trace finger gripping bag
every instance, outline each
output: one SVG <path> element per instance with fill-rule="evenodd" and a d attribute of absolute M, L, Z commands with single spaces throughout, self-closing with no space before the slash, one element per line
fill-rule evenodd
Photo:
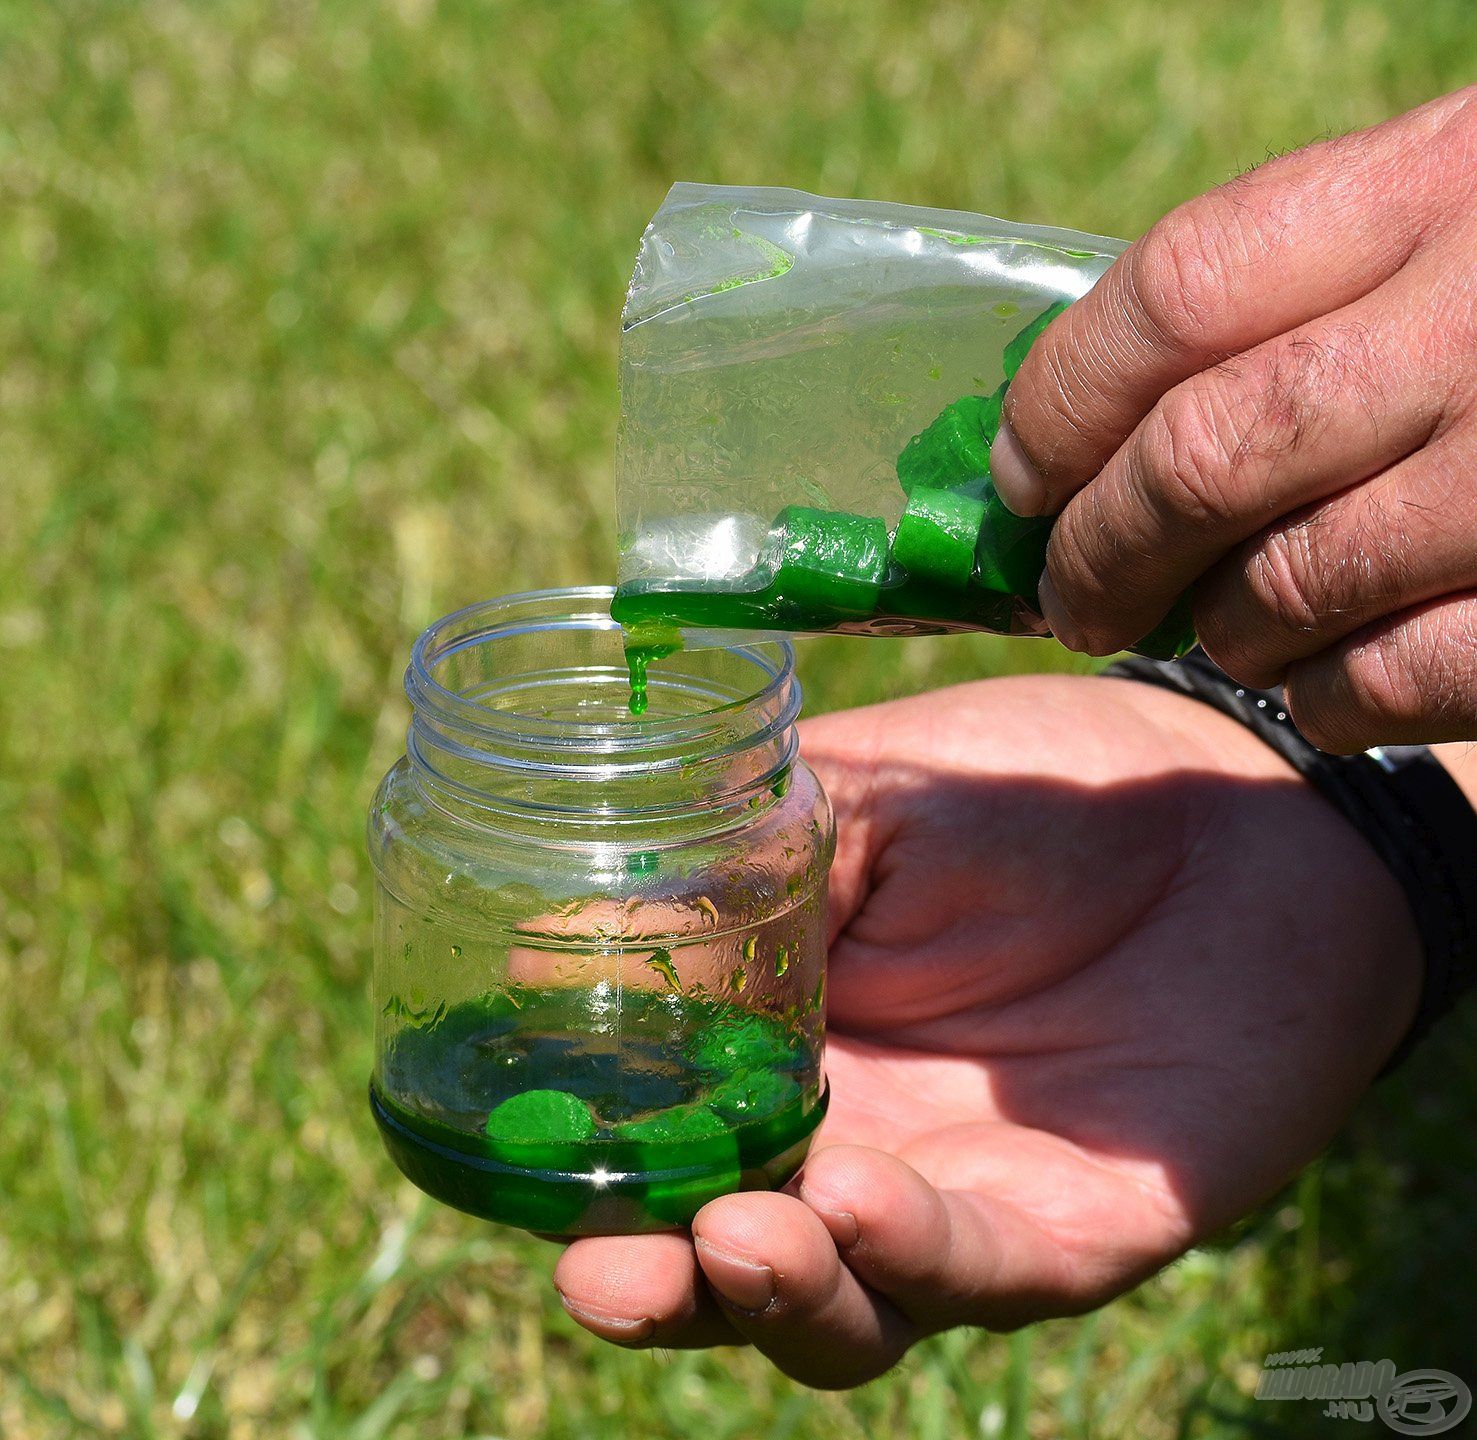
<path fill-rule="evenodd" d="M 643 236 L 622 319 L 617 487 L 621 566 L 613 612 L 638 643 L 716 640 L 733 631 L 899 635 L 975 630 L 1021 635 L 1047 634 L 1036 600 L 1052 519 L 1016 517 L 997 499 L 988 460 L 1007 385 L 1048 323 L 1089 289 L 1125 247 L 1121 241 L 952 211 L 819 197 L 788 189 L 680 184 L 674 185 Z M 1181 653 L 1194 641 L 1184 601 L 1136 648 L 1162 657 Z"/>

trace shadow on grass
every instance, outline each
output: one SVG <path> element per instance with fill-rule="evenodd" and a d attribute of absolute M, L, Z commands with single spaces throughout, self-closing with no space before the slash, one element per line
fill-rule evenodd
<path fill-rule="evenodd" d="M 1446 1369 L 1477 1391 L 1477 1266 L 1474 1262 L 1474 1220 L 1477 1204 L 1477 1012 L 1469 1001 L 1439 1025 L 1402 1068 L 1369 1093 L 1321 1160 L 1261 1209 L 1225 1244 L 1262 1243 L 1283 1283 L 1272 1307 L 1268 1352 L 1318 1349 L 1320 1363 L 1391 1360 L 1398 1373 L 1419 1369 Z M 1184 1406 L 1180 1434 L 1328 1436 L 1341 1422 L 1326 1415 L 1323 1401 L 1255 1401 L 1210 1387 Z M 1236 1357 L 1260 1366 L 1265 1354 Z M 1467 1422 L 1449 1433 L 1470 1433 Z M 1376 1419 L 1374 1431 L 1388 1433 Z"/>
<path fill-rule="evenodd" d="M 1340 1278 L 1321 1292 L 1321 1308 L 1309 1319 L 1328 1360 L 1392 1359 L 1398 1371 L 1435 1368 L 1450 1371 L 1477 1390 L 1477 1086 L 1477 1016 L 1470 1001 L 1440 1026 L 1400 1072 L 1376 1089 L 1332 1149 L 1325 1166 L 1320 1248 Z"/>

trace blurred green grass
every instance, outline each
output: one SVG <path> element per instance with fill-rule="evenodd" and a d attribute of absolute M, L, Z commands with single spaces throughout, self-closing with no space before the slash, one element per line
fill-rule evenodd
<path fill-rule="evenodd" d="M 1144 0 L 861 5 L 799 0 L 543 3 L 2 0 L 0 15 L 0 1397 L 3 1436 L 681 1437 L 1221 1436 L 1317 1429 L 1316 1410 L 1247 1399 L 1266 1351 L 1324 1344 L 1329 1357 L 1470 1368 L 1477 1346 L 1456 1273 L 1469 1250 L 1477 1154 L 1459 1122 L 1477 1097 L 1471 1024 L 1366 1106 L 1329 1158 L 1242 1230 L 1098 1315 L 1001 1339 L 960 1333 L 929 1342 L 890 1377 L 849 1397 L 801 1391 L 743 1353 L 624 1355 L 579 1335 L 550 1297 L 546 1248 L 423 1203 L 383 1158 L 366 1115 L 368 894 L 360 818 L 407 720 L 397 685 L 411 637 L 435 615 L 494 592 L 610 576 L 616 318 L 637 235 L 673 178 L 760 182 L 953 206 L 1131 236 L 1171 204 L 1280 148 L 1375 119 L 1463 82 L 1477 60 L 1477 25 L 1467 0 L 1249 0 L 1231 7 L 1173 7 Z M 1045 646 L 983 639 L 809 643 L 801 664 L 816 709 L 1054 661 Z"/>

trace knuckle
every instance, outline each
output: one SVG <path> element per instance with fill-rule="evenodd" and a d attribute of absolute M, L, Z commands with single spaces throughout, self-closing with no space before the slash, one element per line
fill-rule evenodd
<path fill-rule="evenodd" d="M 1325 564 L 1318 552 L 1316 526 L 1304 524 L 1270 532 L 1252 555 L 1246 570 L 1245 585 L 1257 624 L 1297 636 L 1317 632 L 1329 603 Z"/>
<path fill-rule="evenodd" d="M 1375 744 L 1417 739 L 1435 740 L 1469 735 L 1477 722 L 1477 600 L 1432 607 L 1342 651 L 1331 663 L 1318 658 L 1288 675 L 1287 696 L 1294 717 L 1304 734 L 1323 749 L 1348 752 Z"/>
<path fill-rule="evenodd" d="M 1288 708 L 1301 734 L 1317 748 L 1333 753 L 1347 753 L 1363 748 L 1368 742 L 1363 728 L 1364 721 L 1357 708 L 1347 701 L 1345 687 L 1336 681 L 1330 683 L 1326 677 L 1310 679 L 1306 673 L 1311 667 L 1295 665 L 1288 675 L 1283 688 Z"/>
<path fill-rule="evenodd" d="M 1409 657 L 1405 647 L 1392 637 L 1353 648 L 1345 665 L 1345 678 L 1366 729 L 1369 722 L 1408 723 L 1419 719 L 1423 708 L 1421 690 L 1410 670 Z"/>
<path fill-rule="evenodd" d="M 1224 289 L 1219 258 L 1219 247 L 1211 226 L 1202 217 L 1205 207 L 1192 202 L 1158 221 L 1139 242 L 1127 276 L 1139 308 L 1157 337 L 1176 348 L 1192 349 L 1211 328 Z"/>
<path fill-rule="evenodd" d="M 1477 713 L 1477 601 L 1469 600 L 1430 606 L 1391 631 L 1386 644 L 1375 647 L 1384 653 L 1372 664 L 1378 671 L 1389 670 L 1400 693 L 1387 712 L 1403 734 L 1436 726 L 1442 733 L 1430 733 L 1430 739 L 1444 738 L 1453 725 L 1467 734 Z"/>
<path fill-rule="evenodd" d="M 1068 338 L 1049 344 L 1042 341 L 1027 356 L 1025 364 L 1041 368 L 1046 374 L 1034 383 L 1011 385 L 1007 397 L 1007 416 L 1020 441 L 1038 467 L 1046 471 L 1061 464 L 1063 444 L 1072 437 L 1093 432 L 1097 426 L 1092 391 L 1083 378 L 1095 373 Z"/>
<path fill-rule="evenodd" d="M 1349 688 L 1378 734 L 1402 736 L 1438 717 L 1470 705 L 1474 655 L 1477 651 L 1477 629 L 1472 606 L 1430 609 L 1366 643 L 1352 646 L 1345 666 Z"/>
<path fill-rule="evenodd" d="M 1090 417 L 1087 406 L 1088 395 L 1083 387 L 1081 377 L 1085 369 L 1071 339 L 1063 338 L 1056 343 L 1042 345 L 1040 362 L 1047 372 L 1046 395 L 1057 410 L 1061 419 L 1070 427 L 1088 424 Z"/>
<path fill-rule="evenodd" d="M 1239 508 L 1234 486 L 1235 442 L 1227 433 L 1223 407 L 1209 384 L 1190 382 L 1170 394 L 1148 417 L 1141 433 L 1141 469 L 1154 485 L 1157 501 L 1167 509 L 1173 521 L 1221 530 L 1236 519 Z"/>
<path fill-rule="evenodd" d="M 1222 363 L 1213 371 L 1226 387 L 1228 408 L 1235 412 L 1226 424 L 1238 434 L 1233 457 L 1234 468 L 1270 479 L 1280 465 L 1311 445 L 1338 417 L 1357 407 L 1368 417 L 1372 429 L 1379 430 L 1385 405 L 1380 388 L 1387 383 L 1391 362 L 1377 352 L 1385 348 L 1364 323 L 1349 321 L 1326 324 L 1259 348 L 1235 361 Z"/>
<path fill-rule="evenodd" d="M 1288 531 L 1273 531 L 1261 539 L 1233 576 L 1207 585 L 1195 608 L 1196 629 L 1204 650 L 1229 674 L 1243 684 L 1264 685 L 1275 683 L 1300 637 L 1318 633 L 1325 610 L 1325 575 L 1304 527 L 1297 527 Z"/>
<path fill-rule="evenodd" d="M 1272 352 L 1247 378 L 1247 387 L 1255 397 L 1246 434 L 1245 446 L 1270 464 L 1295 454 L 1304 444 L 1321 410 L 1325 352 L 1312 343 L 1292 341 Z"/>

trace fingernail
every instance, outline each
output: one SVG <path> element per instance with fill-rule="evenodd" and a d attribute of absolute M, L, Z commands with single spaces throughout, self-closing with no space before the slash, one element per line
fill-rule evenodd
<path fill-rule="evenodd" d="M 1068 616 L 1048 572 L 1043 574 L 1038 585 L 1038 601 L 1041 612 L 1055 638 L 1068 649 L 1087 654 L 1087 642 L 1082 632 Z"/>
<path fill-rule="evenodd" d="M 845 1210 L 831 1207 L 815 1199 L 802 1183 L 799 1194 L 801 1199 L 820 1217 L 830 1233 L 834 1243 L 841 1249 L 848 1249 L 856 1245 L 859 1239 L 859 1228 L 855 1215 Z"/>
<path fill-rule="evenodd" d="M 772 1268 L 733 1255 L 716 1247 L 699 1237 L 694 1243 L 703 1257 L 703 1271 L 709 1281 L 723 1298 L 744 1309 L 756 1312 L 766 1309 L 775 1299 L 775 1277 Z"/>
<path fill-rule="evenodd" d="M 617 1344 L 636 1344 L 648 1338 L 654 1329 L 654 1319 L 648 1316 L 636 1317 L 620 1317 L 593 1310 L 575 1302 L 555 1287 L 562 1305 L 571 1317 L 597 1331 L 602 1338 Z"/>
<path fill-rule="evenodd" d="M 1027 517 L 1041 515 L 1046 505 L 1046 489 L 1044 481 L 1025 453 L 1009 424 L 1002 423 L 990 451 L 990 472 L 996 491 L 1009 510 L 1020 516 Z"/>

